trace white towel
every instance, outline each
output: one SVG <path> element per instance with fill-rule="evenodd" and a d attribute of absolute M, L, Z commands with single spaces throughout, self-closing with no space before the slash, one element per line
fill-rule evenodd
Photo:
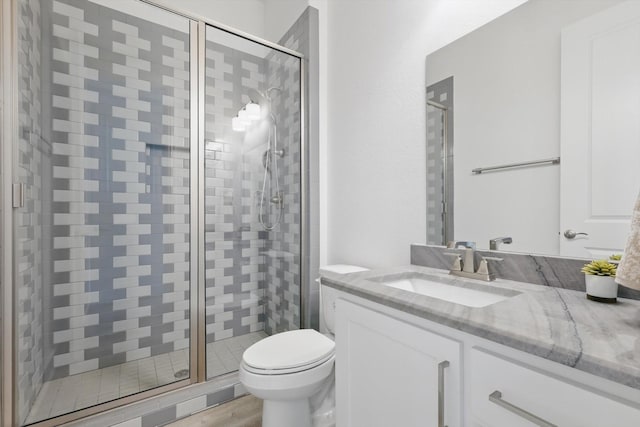
<path fill-rule="evenodd" d="M 622 259 L 618 267 L 616 277 L 616 282 L 627 287 L 640 290 L 640 196 L 639 194 L 632 216 L 630 233 Z"/>

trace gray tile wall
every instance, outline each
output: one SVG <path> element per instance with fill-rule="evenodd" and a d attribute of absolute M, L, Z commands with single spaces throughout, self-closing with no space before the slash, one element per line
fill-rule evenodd
<path fill-rule="evenodd" d="M 188 33 L 171 29 L 88 2 L 55 0 L 47 4 L 51 9 L 52 82 L 50 104 L 52 123 L 54 203 L 53 274 L 52 322 L 54 351 L 52 377 L 56 378 L 188 347 L 189 275 L 189 58 Z"/>
<path fill-rule="evenodd" d="M 45 239 L 48 217 L 47 197 L 48 186 L 45 174 L 50 167 L 51 155 L 51 145 L 43 138 L 42 119 L 42 84 L 40 72 L 42 64 L 41 44 L 42 40 L 40 3 L 36 0 L 22 0 L 17 3 L 18 27 L 19 131 L 17 173 L 19 181 L 25 184 L 25 206 L 15 211 L 15 225 L 14 236 L 17 271 L 16 277 L 17 307 L 16 315 L 18 342 L 17 377 L 19 393 L 18 414 L 20 421 L 24 420 L 42 384 L 44 364 L 43 317 L 43 278 L 45 266 L 43 259 L 43 250 L 49 244 Z"/>
<path fill-rule="evenodd" d="M 427 99 L 437 102 L 447 108 L 446 113 L 441 109 L 431 106 L 427 107 L 427 141 L 426 145 L 427 157 L 427 244 L 444 244 L 453 238 L 453 217 L 454 213 L 453 194 L 454 189 L 453 180 L 453 144 L 454 140 L 453 125 L 453 81 L 454 77 L 449 77 L 432 85 L 427 88 Z M 446 142 L 448 157 L 444 157 L 444 146 Z M 446 212 L 443 212 L 443 205 L 446 201 Z M 445 222 L 448 227 L 445 234 Z M 442 121 L 445 114 L 447 119 Z M 445 176 L 445 162 L 447 167 Z M 447 193 L 445 201 L 445 188 Z M 447 126 L 444 130 L 445 121 Z"/>

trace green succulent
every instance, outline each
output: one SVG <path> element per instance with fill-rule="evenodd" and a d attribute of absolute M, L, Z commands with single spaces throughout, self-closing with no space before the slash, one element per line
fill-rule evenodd
<path fill-rule="evenodd" d="M 613 254 L 609 256 L 609 260 L 616 261 L 620 261 L 622 257 L 622 254 Z"/>
<path fill-rule="evenodd" d="M 585 264 L 581 271 L 586 274 L 590 275 L 605 276 L 610 276 L 615 277 L 616 275 L 617 269 L 616 265 L 610 263 L 606 260 L 595 260 L 590 263 Z"/>

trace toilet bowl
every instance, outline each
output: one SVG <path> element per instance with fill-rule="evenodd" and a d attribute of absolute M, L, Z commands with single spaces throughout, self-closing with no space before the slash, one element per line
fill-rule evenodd
<path fill-rule="evenodd" d="M 335 344 L 331 337 L 333 333 L 335 302 L 336 295 L 331 288 L 324 289 L 321 284 L 320 289 L 321 319 L 323 334 L 311 329 L 294 330 L 270 336 L 254 344 L 245 351 L 239 369 L 239 378 L 249 393 L 263 400 L 262 427 L 313 427 L 310 398 L 322 390 L 316 398 L 324 393 L 331 402 L 322 402 L 324 412 L 329 405 L 329 411 L 333 416 L 333 393 L 325 393 L 333 386 L 335 351 Z M 322 270 L 340 273 L 348 273 L 368 270 L 361 267 L 342 265 L 324 267 Z M 335 425 L 331 422 L 323 422 L 317 427 Z"/>
<path fill-rule="evenodd" d="M 282 333 L 263 339 L 246 350 L 243 356 L 239 372 L 240 380 L 250 394 L 264 400 L 262 427 L 312 427 L 309 398 L 318 392 L 326 382 L 332 378 L 335 356 L 335 345 L 332 340 L 312 329 L 301 329 Z"/>

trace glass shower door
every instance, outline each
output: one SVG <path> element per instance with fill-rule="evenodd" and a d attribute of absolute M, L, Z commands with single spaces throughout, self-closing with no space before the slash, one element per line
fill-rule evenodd
<path fill-rule="evenodd" d="M 205 253 L 206 339 L 207 379 L 237 370 L 244 350 L 258 340 L 272 334 L 300 327 L 301 145 L 301 66 L 299 58 L 209 26 L 206 30 L 205 61 Z"/>
<path fill-rule="evenodd" d="M 202 380 L 237 370 L 244 349 L 265 336 L 301 327 L 302 167 L 302 61 L 289 49 L 239 36 L 137 0 L 114 2 L 103 0 L 14 0 L 17 6 L 18 100 L 19 137 L 12 149 L 16 156 L 13 179 L 24 187 L 24 205 L 13 210 L 16 341 L 15 382 L 16 418 L 19 424 L 57 425 Z M 206 361 L 206 372 L 194 368 Z"/>
<path fill-rule="evenodd" d="M 17 375 L 19 421 L 27 425 L 189 378 L 190 314 L 190 74 L 190 20 L 137 1 L 118 2 L 118 10 L 107 7 L 110 2 L 61 0 L 18 0 L 19 134 L 16 179 L 24 185 L 25 205 L 15 211 L 15 237 L 18 346 Z"/>

